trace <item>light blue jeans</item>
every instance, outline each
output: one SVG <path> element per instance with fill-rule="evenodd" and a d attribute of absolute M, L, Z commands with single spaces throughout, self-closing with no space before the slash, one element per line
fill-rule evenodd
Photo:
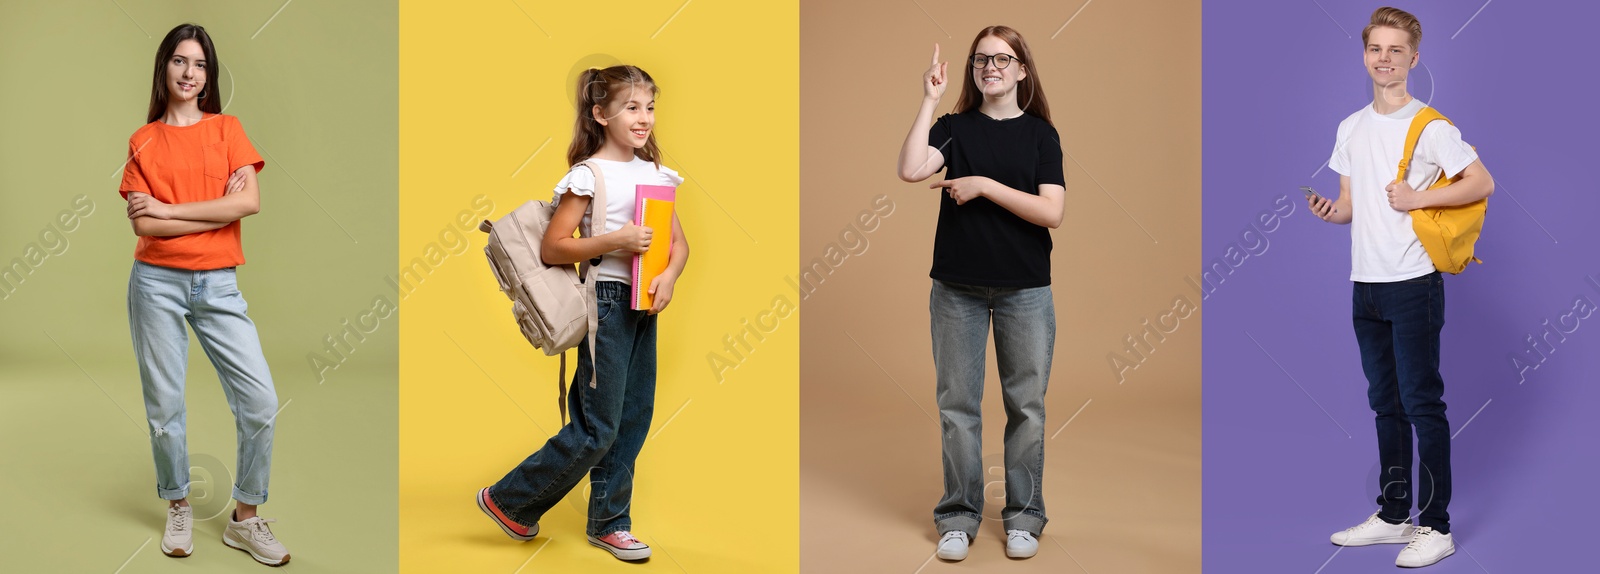
<path fill-rule="evenodd" d="M 942 437 L 942 454 L 945 494 L 934 509 L 937 532 L 964 531 L 973 540 L 982 517 L 986 484 L 983 465 L 981 405 L 985 375 L 985 358 L 989 325 L 993 324 L 997 363 L 1007 422 L 1004 435 L 1004 489 L 1007 501 L 1001 516 L 1006 530 L 1024 530 L 1038 536 L 1047 522 L 1042 494 L 1045 417 L 1044 397 L 1048 385 L 1055 339 L 1055 315 L 1050 287 L 1024 288 L 980 287 L 934 280 L 930 298 L 930 314 Z"/>
<path fill-rule="evenodd" d="M 190 471 L 186 445 L 186 413 L 184 393 L 188 346 L 186 324 L 193 329 L 220 379 L 237 427 L 237 463 L 233 499 L 248 504 L 264 504 L 267 498 L 274 424 L 278 403 L 270 374 L 253 321 L 246 315 L 247 305 L 237 287 L 235 268 L 199 271 L 162 267 L 135 261 L 130 278 L 128 294 L 129 322 L 142 385 L 156 471 L 158 495 L 165 500 L 179 500 L 189 495 Z"/>

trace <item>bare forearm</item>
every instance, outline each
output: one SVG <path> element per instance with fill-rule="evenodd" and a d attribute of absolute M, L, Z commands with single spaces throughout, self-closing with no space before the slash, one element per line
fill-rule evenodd
<path fill-rule="evenodd" d="M 1327 219 L 1328 222 L 1343 225 L 1350 224 L 1353 218 L 1353 210 L 1350 198 L 1346 195 L 1342 195 L 1339 199 L 1334 202 L 1335 212 L 1330 215 Z"/>
<path fill-rule="evenodd" d="M 930 160 L 930 145 L 928 141 L 928 133 L 933 121 L 933 113 L 939 101 L 924 98 L 911 128 L 905 139 L 899 156 L 898 169 L 899 176 L 903 181 L 910 182 L 922 181 L 933 174 L 937 169 Z"/>
<path fill-rule="evenodd" d="M 134 231 L 137 236 L 145 236 L 168 237 L 192 234 L 216 229 L 227 226 L 230 222 L 199 221 L 183 219 L 159 219 L 147 216 L 140 216 L 131 220 Z"/>
<path fill-rule="evenodd" d="M 1424 207 L 1434 208 L 1456 206 L 1471 203 L 1492 195 L 1494 184 L 1492 178 L 1486 175 L 1469 175 L 1452 184 L 1441 188 L 1421 191 Z"/>
<path fill-rule="evenodd" d="M 249 185 L 246 189 L 211 200 L 183 203 L 169 204 L 174 219 L 228 223 L 259 213 L 259 192 Z"/>
<path fill-rule="evenodd" d="M 1063 204 L 1058 198 L 1032 194 L 1011 188 L 997 182 L 992 182 L 984 190 L 984 196 L 1014 214 L 1033 224 L 1049 228 L 1059 228 L 1063 217 Z"/>
<path fill-rule="evenodd" d="M 621 247 L 621 243 L 617 240 L 616 231 L 595 237 L 563 237 L 547 244 L 542 248 L 541 257 L 547 265 L 560 265 L 577 263 L 589 260 L 617 250 Z"/>

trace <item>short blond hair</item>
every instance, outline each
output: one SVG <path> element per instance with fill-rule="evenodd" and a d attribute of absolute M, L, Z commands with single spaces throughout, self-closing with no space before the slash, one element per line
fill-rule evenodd
<path fill-rule="evenodd" d="M 1409 43 L 1414 53 L 1418 50 L 1422 35 L 1422 30 L 1420 22 L 1415 16 L 1403 10 L 1392 7 L 1383 7 L 1374 11 L 1368 24 L 1362 31 L 1363 46 L 1367 45 L 1370 32 L 1375 28 L 1384 27 L 1394 28 L 1407 32 L 1410 37 Z"/>

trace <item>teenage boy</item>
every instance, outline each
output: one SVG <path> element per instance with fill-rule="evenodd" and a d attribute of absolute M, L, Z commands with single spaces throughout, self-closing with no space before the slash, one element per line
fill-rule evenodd
<path fill-rule="evenodd" d="M 1354 330 L 1368 383 L 1368 400 L 1375 414 L 1380 464 L 1378 511 L 1361 523 L 1330 536 L 1336 545 L 1407 544 L 1395 560 L 1398 567 L 1420 567 L 1433 564 L 1454 553 L 1447 508 L 1451 498 L 1450 435 L 1440 365 L 1440 334 L 1444 319 L 1444 282 L 1412 228 L 1411 209 L 1467 204 L 1491 195 L 1494 182 L 1471 146 L 1462 141 L 1459 130 L 1443 120 L 1431 122 L 1420 135 L 1405 180 L 1395 179 L 1411 120 L 1427 104 L 1413 98 L 1407 91 L 1408 72 L 1418 64 L 1421 24 L 1412 14 L 1386 6 L 1375 11 L 1363 33 L 1364 63 L 1373 83 L 1373 102 L 1341 121 L 1329 167 L 1340 174 L 1340 193 L 1336 202 L 1315 196 L 1307 198 L 1312 212 L 1326 222 L 1351 225 Z M 1462 177 L 1447 187 L 1425 191 L 1438 177 Z M 1417 483 L 1417 520 L 1413 524 L 1413 475 Z M 1420 466 L 1413 470 L 1413 428 Z"/>

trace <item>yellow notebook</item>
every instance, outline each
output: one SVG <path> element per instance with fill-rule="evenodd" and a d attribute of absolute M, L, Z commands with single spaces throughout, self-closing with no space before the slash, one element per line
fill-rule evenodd
<path fill-rule="evenodd" d="M 645 311 L 653 306 L 653 298 L 649 291 L 651 282 L 665 270 L 670 260 L 673 213 L 675 202 L 675 187 L 638 185 L 636 193 L 635 225 L 652 228 L 653 238 L 649 248 L 645 253 L 634 255 L 632 269 L 632 309 Z"/>

